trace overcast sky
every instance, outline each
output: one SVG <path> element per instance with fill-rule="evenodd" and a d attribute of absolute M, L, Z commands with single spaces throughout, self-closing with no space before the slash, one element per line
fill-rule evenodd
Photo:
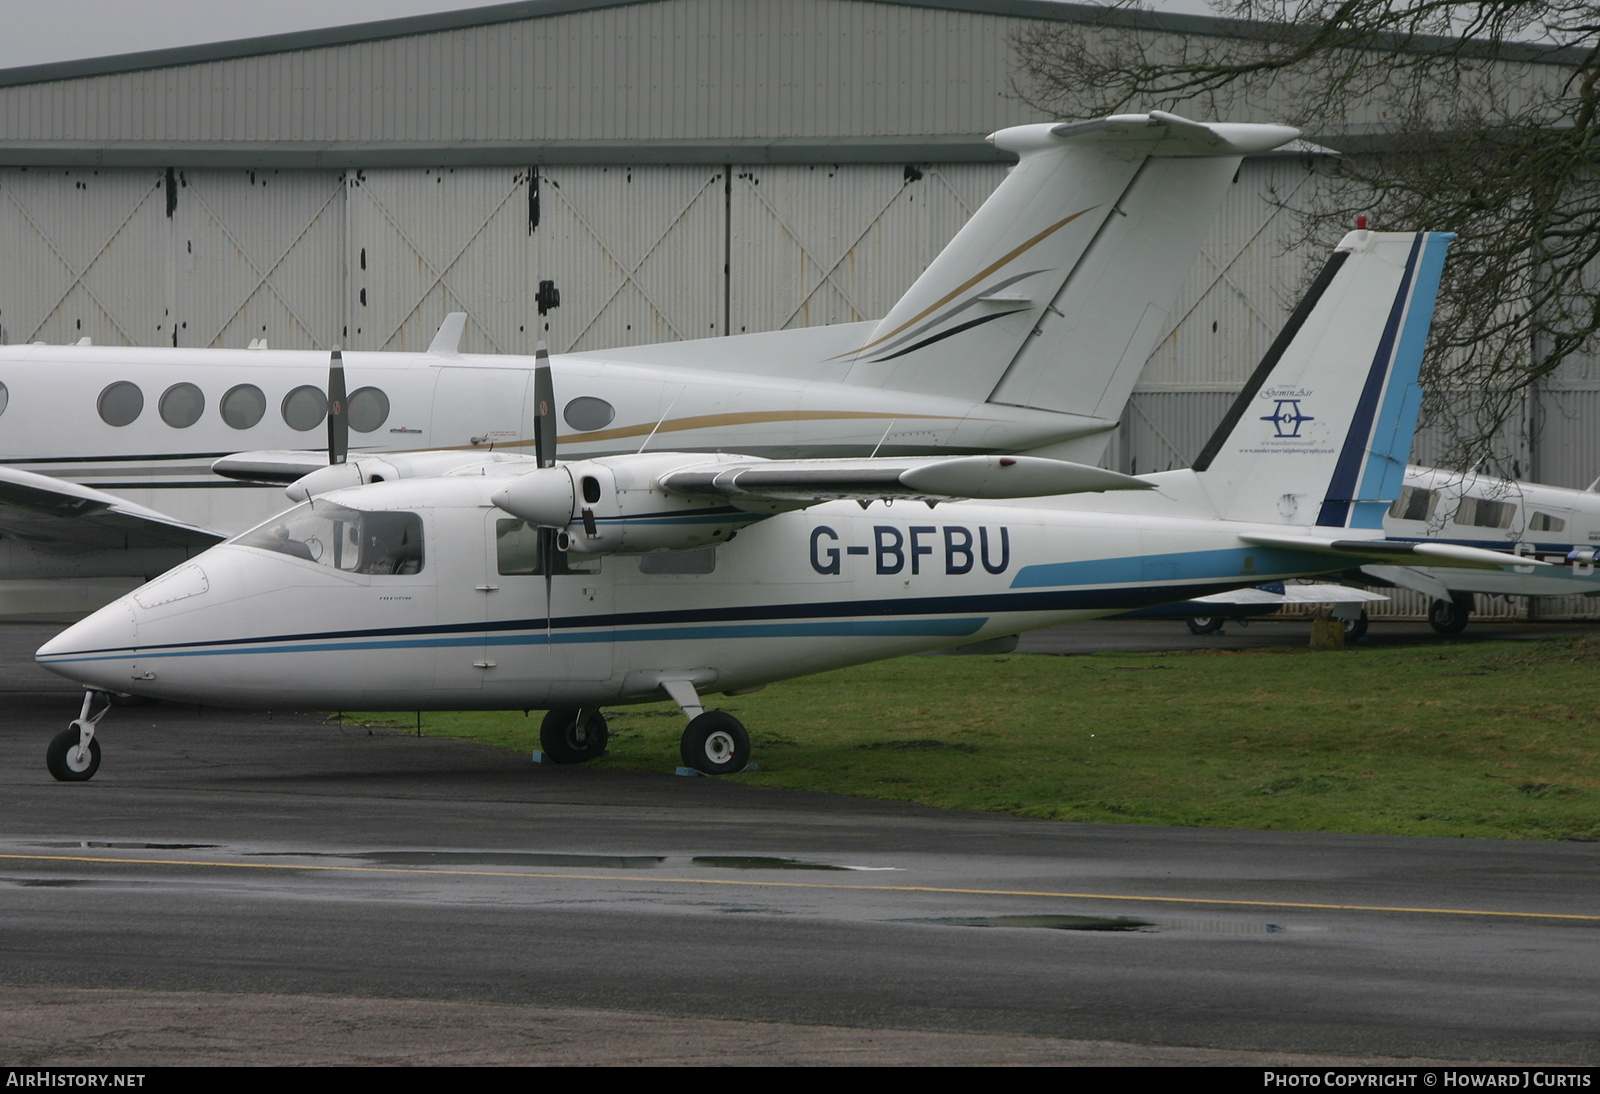
<path fill-rule="evenodd" d="M 486 6 L 485 0 L 0 0 L 0 68 L 238 39 L 313 28 L 343 25 L 426 13 Z M 1204 0 L 1145 0 L 1146 6 L 1171 11 L 1204 14 L 1209 10 Z"/>

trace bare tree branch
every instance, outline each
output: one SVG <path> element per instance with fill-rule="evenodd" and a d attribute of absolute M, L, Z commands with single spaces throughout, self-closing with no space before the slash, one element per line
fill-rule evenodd
<path fill-rule="evenodd" d="M 1131 0 L 1121 0 L 1094 22 L 1036 24 L 1014 42 L 1022 65 L 1014 86 L 1030 104 L 1063 117 L 1162 108 L 1200 117 L 1283 121 L 1298 125 L 1315 140 L 1348 153 L 1330 183 L 1302 213 L 1302 241 L 1324 251 L 1364 212 L 1376 225 L 1449 231 L 1457 234 L 1441 290 L 1424 376 L 1435 397 L 1430 418 L 1457 428 L 1455 459 L 1465 466 L 1489 454 L 1530 384 L 1595 346 L 1600 329 L 1600 190 L 1595 173 L 1600 141 L 1600 3 L 1571 0 L 1212 0 L 1220 21 L 1211 33 L 1177 33 Z"/>

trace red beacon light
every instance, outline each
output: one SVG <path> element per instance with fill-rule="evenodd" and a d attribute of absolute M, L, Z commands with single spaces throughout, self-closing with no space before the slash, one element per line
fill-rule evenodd
<path fill-rule="evenodd" d="M 1357 216 L 1356 221 L 1356 228 L 1359 230 L 1365 230 L 1368 226 L 1368 219 L 1366 215 L 1362 214 Z"/>

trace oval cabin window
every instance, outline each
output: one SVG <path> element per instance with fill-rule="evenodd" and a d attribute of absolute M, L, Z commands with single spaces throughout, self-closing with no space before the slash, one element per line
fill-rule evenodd
<path fill-rule="evenodd" d="M 369 433 L 375 431 L 384 424 L 390 414 L 390 402 L 385 393 L 374 387 L 363 387 L 349 395 L 347 405 L 348 422 L 351 429 L 358 432 Z"/>
<path fill-rule="evenodd" d="M 164 422 L 175 428 L 186 428 L 198 421 L 204 411 L 205 399 L 201 390 L 194 384 L 185 382 L 173 385 L 164 392 L 159 402 L 159 413 Z"/>
<path fill-rule="evenodd" d="M 600 398 L 584 396 L 571 400 L 564 409 L 563 416 L 568 425 L 578 431 L 590 431 L 603 428 L 614 420 L 616 412 L 612 404 Z"/>
<path fill-rule="evenodd" d="M 222 398 L 220 408 L 222 416 L 227 425 L 236 429 L 248 429 L 258 424 L 264 415 L 266 407 L 266 399 L 261 389 L 248 383 L 232 387 Z"/>
<path fill-rule="evenodd" d="M 327 401 L 325 393 L 316 387 L 306 385 L 294 389 L 285 396 L 281 410 L 284 421 L 293 429 L 304 432 L 315 428 L 323 422 L 327 413 Z"/>
<path fill-rule="evenodd" d="M 117 427 L 125 426 L 136 420 L 142 412 L 144 399 L 141 390 L 133 383 L 126 381 L 118 381 L 105 388 L 100 395 L 97 404 L 99 415 L 107 424 Z"/>

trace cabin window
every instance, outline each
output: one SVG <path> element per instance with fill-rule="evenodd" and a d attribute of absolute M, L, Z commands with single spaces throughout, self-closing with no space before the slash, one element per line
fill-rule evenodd
<path fill-rule="evenodd" d="M 347 403 L 348 422 L 351 429 L 358 432 L 369 433 L 375 431 L 384 424 L 390 414 L 390 402 L 385 393 L 376 387 L 364 387 L 357 390 L 349 396 Z"/>
<path fill-rule="evenodd" d="M 572 400 L 565 406 L 563 415 L 568 425 L 579 431 L 590 431 L 603 428 L 614 420 L 616 412 L 614 406 L 605 400 L 594 397 L 582 396 Z"/>
<path fill-rule="evenodd" d="M 1509 528 L 1515 517 L 1517 506 L 1513 503 L 1467 496 L 1462 498 L 1455 517 L 1455 523 L 1459 526 L 1490 528 Z"/>
<path fill-rule="evenodd" d="M 593 556 L 573 556 L 555 549 L 553 543 L 554 533 L 542 538 L 539 528 L 521 520 L 496 520 L 496 540 L 497 572 L 502 575 L 536 575 L 545 573 L 541 555 L 541 543 L 549 543 L 554 557 L 553 575 L 594 573 L 599 571 L 599 559 Z"/>
<path fill-rule="evenodd" d="M 716 564 L 716 547 L 709 547 L 696 550 L 653 552 L 639 556 L 639 571 L 643 574 L 708 574 L 714 572 Z"/>
<path fill-rule="evenodd" d="M 1528 525 L 1530 531 L 1562 532 L 1566 526 L 1564 518 L 1541 512 L 1534 512 L 1530 518 Z"/>
<path fill-rule="evenodd" d="M 1439 496 L 1437 491 L 1416 487 L 1404 487 L 1400 496 L 1391 506 L 1388 513 L 1391 518 L 1418 521 L 1424 521 L 1432 518 Z"/>
<path fill-rule="evenodd" d="M 259 387 L 248 384 L 232 387 L 223 397 L 220 404 L 221 415 L 228 426 L 240 430 L 250 428 L 258 424 L 264 415 L 266 407 L 266 397 Z"/>
<path fill-rule="evenodd" d="M 281 553 L 350 573 L 377 575 L 415 575 L 424 567 L 422 519 L 415 513 L 359 511 L 320 500 L 297 507 L 229 541 L 237 544 Z"/>
<path fill-rule="evenodd" d="M 164 422 L 175 428 L 186 428 L 196 423 L 204 411 L 205 399 L 201 390 L 195 384 L 184 382 L 169 387 L 162 395 L 158 405 L 159 413 Z"/>
<path fill-rule="evenodd" d="M 5 384 L 0 382 L 0 414 L 3 414 L 8 404 L 9 394 Z"/>
<path fill-rule="evenodd" d="M 144 400 L 142 392 L 138 386 L 129 381 L 118 381 L 105 388 L 100 394 L 97 405 L 100 417 L 108 424 L 117 427 L 125 426 L 136 420 L 142 412 Z"/>
<path fill-rule="evenodd" d="M 285 396 L 281 409 L 284 421 L 293 429 L 304 432 L 315 428 L 323 422 L 327 413 L 327 400 L 324 392 L 313 386 L 306 385 L 294 389 Z"/>

